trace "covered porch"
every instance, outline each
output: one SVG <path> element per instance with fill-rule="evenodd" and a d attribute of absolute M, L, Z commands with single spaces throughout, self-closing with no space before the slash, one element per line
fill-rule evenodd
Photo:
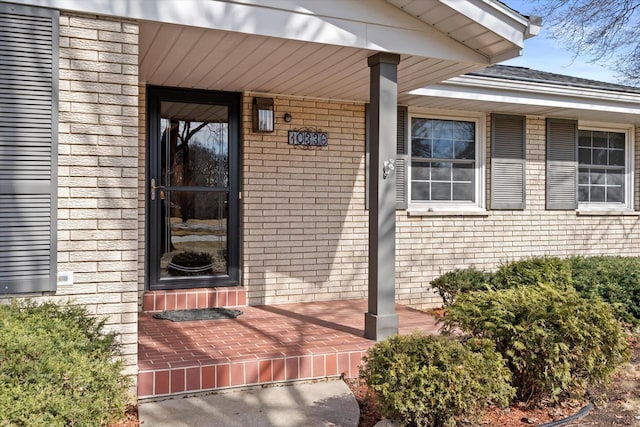
<path fill-rule="evenodd" d="M 181 322 L 177 323 L 153 318 L 151 313 L 139 314 L 138 383 L 138 395 L 140 399 L 151 399 L 186 393 L 194 393 L 229 388 L 289 381 L 336 377 L 356 378 L 363 354 L 376 343 L 364 337 L 362 314 L 367 308 L 367 300 L 340 300 L 318 302 L 281 304 L 262 306 L 238 306 L 243 314 L 235 319 Z M 436 316 L 401 305 L 396 305 L 400 334 L 409 334 L 415 331 L 434 335 L 439 329 Z"/>

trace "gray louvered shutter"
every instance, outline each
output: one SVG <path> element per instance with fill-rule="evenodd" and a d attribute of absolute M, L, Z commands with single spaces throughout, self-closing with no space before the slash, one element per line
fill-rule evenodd
<path fill-rule="evenodd" d="M 0 3 L 0 293 L 16 293 L 54 291 L 56 282 L 56 240 L 57 178 L 58 38 L 59 15 L 57 11 Z"/>
<path fill-rule="evenodd" d="M 505 209 L 524 210 L 526 203 L 526 178 L 525 174 L 526 162 L 525 150 L 526 138 L 525 117 L 496 114 L 491 114 L 491 210 Z"/>
<path fill-rule="evenodd" d="M 408 186 L 408 179 L 407 172 L 409 159 L 407 134 L 408 130 L 408 107 L 399 106 L 397 117 L 397 155 L 395 165 L 396 187 L 396 209 L 406 210 L 408 205 L 408 196 L 407 192 Z"/>
<path fill-rule="evenodd" d="M 547 143 L 546 190 L 546 207 L 550 210 L 570 210 L 577 209 L 578 204 L 577 191 L 577 179 L 578 173 L 577 150 L 578 128 L 577 121 L 549 118 L 546 122 Z"/>

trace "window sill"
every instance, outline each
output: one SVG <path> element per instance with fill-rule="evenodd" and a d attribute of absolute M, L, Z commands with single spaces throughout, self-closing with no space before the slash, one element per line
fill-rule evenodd
<path fill-rule="evenodd" d="M 629 209 L 577 209 L 576 212 L 577 216 L 640 216 L 640 211 L 636 211 Z"/>
<path fill-rule="evenodd" d="M 418 208 L 409 208 L 407 211 L 407 215 L 410 217 L 426 217 L 433 216 L 431 217 L 456 216 L 467 216 L 488 217 L 489 215 L 489 211 L 483 209 L 453 210 L 445 210 Z"/>

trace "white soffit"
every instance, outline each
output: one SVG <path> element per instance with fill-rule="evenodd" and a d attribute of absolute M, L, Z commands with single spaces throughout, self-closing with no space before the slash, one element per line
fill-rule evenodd
<path fill-rule="evenodd" d="M 438 84 L 432 85 L 403 94 L 399 98 L 400 103 L 417 107 L 490 112 L 564 118 L 605 122 L 629 123 L 640 124 L 640 94 L 629 93 L 550 84 L 499 79 L 476 76 L 463 76 L 453 78 Z"/>
<path fill-rule="evenodd" d="M 405 11 L 408 14 L 435 28 L 455 40 L 475 50 L 490 59 L 492 63 L 503 61 L 521 55 L 524 39 L 535 35 L 540 31 L 539 18 L 529 19 L 517 13 L 502 3 L 492 0 L 385 0 Z"/>
<path fill-rule="evenodd" d="M 246 91 L 359 101 L 367 101 L 369 96 L 369 70 L 366 59 L 376 51 L 277 38 L 151 22 L 140 22 L 140 65 L 139 72 L 140 80 L 146 83 L 156 85 L 229 91 Z M 399 92 L 405 92 L 477 69 L 477 65 L 450 60 L 444 60 L 404 55 L 399 65 Z"/>

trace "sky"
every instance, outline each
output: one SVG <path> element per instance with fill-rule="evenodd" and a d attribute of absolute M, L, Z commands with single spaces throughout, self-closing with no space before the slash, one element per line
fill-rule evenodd
<path fill-rule="evenodd" d="M 502 63 L 506 65 L 520 66 L 550 72 L 584 78 L 613 83 L 619 83 L 613 70 L 608 69 L 601 65 L 589 63 L 589 58 L 581 57 L 574 58 L 574 54 L 563 47 L 561 42 L 551 38 L 549 29 L 545 28 L 543 19 L 543 27 L 538 35 L 526 41 L 522 56 Z M 527 0 L 501 0 L 508 6 L 524 15 L 530 15 L 534 6 L 534 2 Z"/>

